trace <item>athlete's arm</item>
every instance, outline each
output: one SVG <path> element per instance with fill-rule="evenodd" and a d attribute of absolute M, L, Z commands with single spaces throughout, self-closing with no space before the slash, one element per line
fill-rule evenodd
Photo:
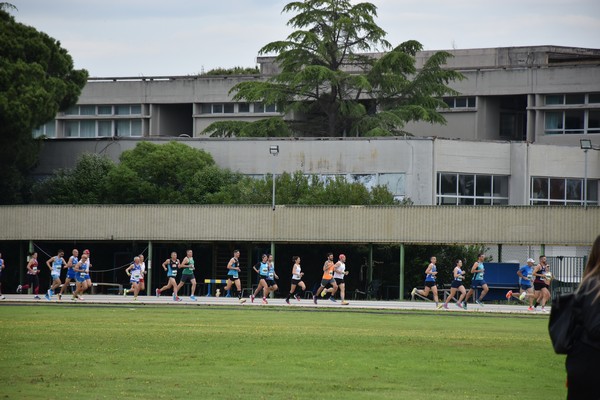
<path fill-rule="evenodd" d="M 476 273 L 478 269 L 479 265 L 479 262 L 475 262 L 473 265 L 472 270 L 471 268 L 471 273 Z"/>
<path fill-rule="evenodd" d="M 32 274 L 34 274 L 34 272 L 32 268 L 33 263 L 33 259 L 31 259 L 28 263 L 26 267 L 28 271 Z"/>
<path fill-rule="evenodd" d="M 235 269 L 233 266 L 234 262 L 234 258 L 231 258 L 227 266 L 227 270 L 228 269 L 236 270 Z"/>
<path fill-rule="evenodd" d="M 54 256 L 52 257 L 46 261 L 46 263 L 47 265 L 50 270 L 52 269 L 51 265 L 51 261 L 52 263 L 56 258 L 56 256 Z"/>

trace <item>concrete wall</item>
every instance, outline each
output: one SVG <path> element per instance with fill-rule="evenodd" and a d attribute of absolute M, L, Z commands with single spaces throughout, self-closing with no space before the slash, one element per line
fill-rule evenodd
<path fill-rule="evenodd" d="M 530 177 L 584 177 L 584 152 L 577 147 L 530 144 L 523 142 L 487 142 L 423 138 L 391 138 L 371 139 L 355 138 L 344 139 L 176 139 L 191 146 L 210 152 L 218 166 L 247 174 L 262 174 L 300 171 L 307 174 L 343 174 L 406 173 L 406 194 L 417 204 L 427 205 L 435 204 L 436 178 L 438 172 L 510 175 L 509 197 L 512 205 L 528 205 Z M 78 155 L 84 152 L 104 154 L 116 161 L 121 152 L 133 148 L 139 140 L 122 138 L 117 140 L 58 139 L 45 141 L 36 175 L 47 175 L 57 168 L 70 168 L 74 166 Z M 600 179 L 600 151 L 589 151 L 588 156 L 588 179 Z M 280 153 L 275 157 L 269 154 L 269 145 L 279 145 Z M 165 143 L 167 139 L 162 138 L 153 140 L 157 143 Z"/>

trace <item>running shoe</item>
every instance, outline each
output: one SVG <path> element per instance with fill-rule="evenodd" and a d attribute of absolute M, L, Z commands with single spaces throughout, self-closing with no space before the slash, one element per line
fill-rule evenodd
<path fill-rule="evenodd" d="M 446 310 L 448 308 L 446 303 L 441 303 L 443 304 L 437 304 L 436 307 L 437 309 L 441 309 L 443 306 Z"/>
<path fill-rule="evenodd" d="M 443 303 L 442 307 L 447 310 L 449 309 L 448 304 L 447 303 Z"/>
<path fill-rule="evenodd" d="M 46 293 L 44 296 L 46 300 L 50 301 L 51 299 L 49 295 L 49 293 Z"/>
<path fill-rule="evenodd" d="M 240 304 L 244 304 L 246 301 L 247 300 L 243 298 L 239 298 L 239 302 Z"/>
<path fill-rule="evenodd" d="M 49 296 L 52 297 L 54 295 L 54 291 L 51 289 L 49 289 L 48 292 L 49 292 Z"/>
<path fill-rule="evenodd" d="M 18 285 L 17 289 L 16 290 L 17 293 L 20 294 L 22 293 L 22 285 Z"/>
<path fill-rule="evenodd" d="M 176 296 L 174 296 L 174 301 L 179 302 L 183 301 L 182 300 L 180 297 Z"/>
<path fill-rule="evenodd" d="M 62 299 L 62 295 L 60 292 L 58 295 L 58 300 L 60 301 Z"/>
<path fill-rule="evenodd" d="M 462 306 L 463 304 L 463 309 L 466 310 L 467 310 L 467 302 L 465 301 L 463 301 Z"/>
<path fill-rule="evenodd" d="M 478 299 L 477 301 L 476 299 L 476 302 L 479 306 L 483 307 L 484 306 L 483 302 Z"/>
<path fill-rule="evenodd" d="M 136 301 L 138 300 L 138 297 L 136 296 L 134 296 L 133 300 Z"/>
<path fill-rule="evenodd" d="M 289 298 L 286 298 L 285 301 L 289 306 L 290 303 Z"/>
<path fill-rule="evenodd" d="M 252 293 L 250 296 L 251 302 L 252 304 L 254 301 L 255 297 Z"/>
<path fill-rule="evenodd" d="M 550 312 L 546 310 L 545 307 L 541 307 L 541 312 L 547 313 Z"/>
<path fill-rule="evenodd" d="M 507 300 L 510 300 L 511 296 L 512 298 L 513 293 L 512 289 L 511 291 L 510 289 L 506 294 L 505 296 Z"/>
<path fill-rule="evenodd" d="M 320 295 L 324 298 L 326 296 L 327 292 L 326 290 L 323 290 Z"/>
<path fill-rule="evenodd" d="M 528 309 L 528 311 L 533 312 L 536 310 L 531 306 L 529 306 Z"/>
<path fill-rule="evenodd" d="M 35 295 L 34 298 L 34 299 L 39 300 L 40 298 L 40 296 L 39 295 Z"/>
<path fill-rule="evenodd" d="M 457 302 L 456 305 L 457 307 L 462 309 L 463 307 L 460 302 Z"/>
<path fill-rule="evenodd" d="M 78 300 L 79 300 L 83 301 L 84 299 L 84 297 L 80 295 L 78 296 Z"/>
<path fill-rule="evenodd" d="M 337 300 L 332 296 L 328 299 L 333 302 L 337 302 Z"/>
<path fill-rule="evenodd" d="M 0 299 L 3 300 L 5 300 L 5 296 L 4 295 L 0 295 Z"/>
<path fill-rule="evenodd" d="M 268 302 L 266 298 L 264 296 L 262 299 L 262 304 L 268 304 Z"/>
<path fill-rule="evenodd" d="M 160 297 L 161 292 L 160 289 L 157 288 L 155 291 L 155 293 L 156 297 Z"/>
<path fill-rule="evenodd" d="M 348 302 L 344 300 L 344 301 L 341 302 L 341 305 L 349 305 L 349 302 Z"/>
<path fill-rule="evenodd" d="M 417 288 L 416 287 L 412 289 L 411 294 L 411 300 L 414 300 L 414 298 L 417 292 Z"/>
<path fill-rule="evenodd" d="M 313 295 L 313 300 L 314 304 L 317 304 L 317 296 L 315 295 Z"/>
<path fill-rule="evenodd" d="M 519 296 L 519 300 L 523 301 L 527 296 L 527 292 L 523 291 L 525 292 L 522 292 Z"/>
<path fill-rule="evenodd" d="M 195 295 L 191 295 L 190 298 L 191 301 L 197 301 L 197 299 Z"/>
<path fill-rule="evenodd" d="M 293 296 L 295 297 L 295 299 L 300 302 L 301 300 L 299 295 L 297 294 Z"/>
<path fill-rule="evenodd" d="M 128 289 L 124 289 L 123 291 L 123 295 L 126 296 L 127 296 L 127 295 L 129 291 Z"/>

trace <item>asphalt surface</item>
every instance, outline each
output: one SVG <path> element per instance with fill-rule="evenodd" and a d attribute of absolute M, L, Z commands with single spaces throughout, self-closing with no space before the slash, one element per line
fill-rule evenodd
<path fill-rule="evenodd" d="M 70 294 L 64 295 L 59 302 L 57 294 L 49 302 L 42 294 L 39 299 L 35 299 L 33 295 L 27 294 L 5 294 L 5 299 L 0 301 L 0 305 L 7 304 L 68 304 L 75 303 L 83 305 L 150 305 L 154 306 L 165 305 L 186 307 L 203 306 L 272 307 L 326 309 L 398 310 L 437 311 L 443 313 L 454 312 L 543 315 L 549 315 L 550 307 L 546 307 L 547 312 L 542 312 L 539 306 L 536 312 L 528 311 L 528 306 L 516 300 L 509 303 L 478 305 L 474 303 L 469 303 L 466 311 L 456 306 L 454 302 L 449 303 L 449 310 L 436 309 L 435 303 L 424 301 L 393 301 L 359 300 L 348 299 L 349 305 L 342 305 L 339 299 L 335 302 L 319 298 L 316 306 L 311 299 L 302 298 L 299 302 L 292 298 L 289 305 L 281 298 L 268 299 L 268 304 L 262 304 L 261 298 L 256 298 L 252 304 L 249 298 L 245 298 L 246 302 L 241 305 L 237 298 L 198 296 L 196 301 L 192 301 L 189 296 L 182 296 L 181 301 L 177 302 L 169 295 L 158 297 L 141 295 L 135 300 L 132 295 L 125 296 L 121 295 L 85 295 L 83 300 L 73 300 Z"/>

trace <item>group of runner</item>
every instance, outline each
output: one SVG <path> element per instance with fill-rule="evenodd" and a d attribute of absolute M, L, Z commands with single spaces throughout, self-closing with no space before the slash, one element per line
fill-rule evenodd
<path fill-rule="evenodd" d="M 427 298 L 431 292 L 437 309 L 448 309 L 451 300 L 455 300 L 456 307 L 466 310 L 469 298 L 473 295 L 475 303 L 481 306 L 489 288 L 484 278 L 486 254 L 481 253 L 469 271 L 473 274 L 470 290 L 466 290 L 464 283 L 466 272 L 462 260 L 456 260 L 452 273 L 453 279 L 450 288 L 450 292 L 443 303 L 439 299 L 437 284 L 437 258 L 433 255 L 425 271 L 424 289 L 414 288 L 411 292 L 411 300 L 416 296 Z M 53 282 L 43 297 L 50 301 L 59 287 L 58 299 L 60 300 L 67 287 L 71 287 L 71 282 L 75 283 L 72 299 L 83 300 L 83 295 L 92 285 L 90 274 L 91 263 L 89 250 L 84 250 L 79 260 L 79 250 L 74 249 L 67 262 L 64 258 L 64 250 L 58 250 L 57 254 L 46 261 Z M 540 304 L 541 311 L 546 312 L 545 305 L 551 299 L 550 286 L 552 275 L 545 255 L 540 255 L 538 265 L 531 257 L 516 273 L 519 279 L 519 292 L 510 290 L 505 294 L 508 300 L 515 298 L 528 304 L 528 311 L 535 311 Z M 156 297 L 160 297 L 163 291 L 171 289 L 174 302 L 182 300 L 177 294 L 187 282 L 191 282 L 191 291 L 190 300 L 196 301 L 197 282 L 194 274 L 195 264 L 192 249 L 186 251 L 186 255 L 180 262 L 175 251 L 161 265 L 167 276 L 167 284 L 155 290 Z M 335 263 L 333 253 L 328 253 L 324 264 L 321 282 L 312 300 L 316 305 L 320 296 L 336 303 L 336 296 L 338 291 L 342 306 L 349 304 L 345 297 L 346 256 L 341 253 Z M 277 282 L 279 278 L 275 271 L 274 259 L 273 255 L 263 254 L 260 261 L 252 268 L 258 275 L 258 285 L 250 297 L 252 303 L 262 291 L 262 304 L 268 304 L 269 295 L 279 289 Z M 143 254 L 139 254 L 125 270 L 130 280 L 131 288 L 123 291 L 125 297 L 131 292 L 136 300 L 139 293 L 145 290 L 145 276 L 147 272 Z M 247 302 L 242 296 L 240 273 L 240 250 L 235 250 L 227 265 L 227 277 L 223 292 L 237 296 L 240 303 Z M 299 256 L 293 256 L 292 262 L 290 290 L 284 301 L 289 304 L 292 297 L 300 301 L 302 292 L 306 290 Z M 27 263 L 27 283 L 17 287 L 17 294 L 31 287 L 36 299 L 40 299 L 39 292 L 39 277 L 40 271 L 37 252 L 32 252 Z M 68 269 L 64 284 L 61 279 L 62 269 Z M 0 253 L 0 277 L 5 265 Z M 179 282 L 177 280 L 179 270 L 183 270 Z M 0 286 L 0 298 L 4 299 Z M 475 298 L 478 290 L 480 294 Z"/>
<path fill-rule="evenodd" d="M 55 289 L 60 288 L 58 299 L 60 300 L 67 287 L 69 287 L 72 281 L 75 285 L 75 289 L 72 293 L 72 298 L 83 300 L 83 295 L 92 285 L 90 274 L 91 263 L 89 250 L 84 250 L 80 260 L 78 249 L 73 249 L 68 261 L 64 260 L 64 250 L 57 250 L 57 254 L 46 261 L 47 266 L 50 271 L 51 279 L 51 286 L 43 296 L 50 301 L 55 294 Z M 40 299 L 39 277 L 40 271 L 37 252 L 31 252 L 26 267 L 27 283 L 18 285 L 16 291 L 20 293 L 31 288 L 34 294 L 34 299 Z M 62 269 L 67 269 L 67 273 L 64 285 L 61 279 Z M 2 260 L 2 267 L 4 263 Z"/>
<path fill-rule="evenodd" d="M 437 261 L 436 256 L 431 256 L 429 264 L 425 271 L 424 289 L 413 288 L 410 295 L 413 301 L 416 295 L 426 299 L 431 291 L 437 309 L 449 309 L 448 303 L 454 299 L 456 307 L 467 310 L 467 301 L 472 295 L 477 305 L 484 306 L 483 300 L 488 293 L 489 288 L 484 278 L 485 272 L 484 262 L 487 255 L 481 253 L 469 271 L 473 274 L 470 288 L 467 292 L 464 282 L 466 272 L 463 268 L 463 260 L 457 259 L 452 274 L 453 279 L 450 288 L 450 293 L 442 304 L 439 300 L 437 285 L 437 278 L 438 270 L 436 265 Z M 540 255 L 538 264 L 534 266 L 535 260 L 528 258 L 526 264 L 520 267 L 516 273 L 519 278 L 519 292 L 508 291 L 505 296 L 508 300 L 515 298 L 528 303 L 528 311 L 535 311 L 538 305 L 541 305 L 541 312 L 547 312 L 545 305 L 551 299 L 550 286 L 552 275 L 545 255 Z M 479 296 L 475 298 L 475 293 L 480 290 Z"/>
<path fill-rule="evenodd" d="M 166 285 L 155 291 L 158 298 L 164 290 L 172 289 L 173 301 L 181 301 L 178 292 L 188 280 L 192 284 L 190 300 L 195 301 L 196 280 L 194 274 L 194 263 L 192 250 L 187 250 L 185 258 L 180 262 L 175 251 L 171 253 L 171 257 L 163 262 L 162 266 L 167 276 L 168 281 Z M 313 297 L 313 301 L 317 304 L 317 296 L 324 296 L 329 295 L 330 300 L 336 302 L 335 293 L 340 290 L 341 304 L 345 305 L 349 304 L 345 299 L 345 289 L 344 278 L 348 273 L 345 265 L 346 257 L 343 253 L 339 255 L 337 263 L 333 263 L 333 254 L 329 253 L 323 268 L 323 275 L 319 289 Z M 251 303 L 262 293 L 262 303 L 267 305 L 270 294 L 279 290 L 276 280 L 280 279 L 275 271 L 274 258 L 272 254 L 263 254 L 260 261 L 252 267 L 258 276 L 256 289 L 250 295 Z M 227 265 L 227 275 L 226 284 L 223 288 L 224 293 L 232 292 L 233 297 L 238 297 L 240 303 L 247 302 L 244 298 L 239 275 L 241 271 L 239 258 L 240 250 L 234 250 L 233 255 Z M 302 272 L 300 256 L 293 256 L 292 262 L 290 290 L 284 301 L 289 304 L 292 297 L 300 302 L 302 292 L 306 290 L 306 285 L 303 281 L 304 272 Z M 131 274 L 132 290 L 136 290 L 135 274 Z M 176 280 L 179 269 L 183 269 L 181 280 L 178 284 Z M 126 271 L 137 271 L 135 260 L 133 264 Z"/>

